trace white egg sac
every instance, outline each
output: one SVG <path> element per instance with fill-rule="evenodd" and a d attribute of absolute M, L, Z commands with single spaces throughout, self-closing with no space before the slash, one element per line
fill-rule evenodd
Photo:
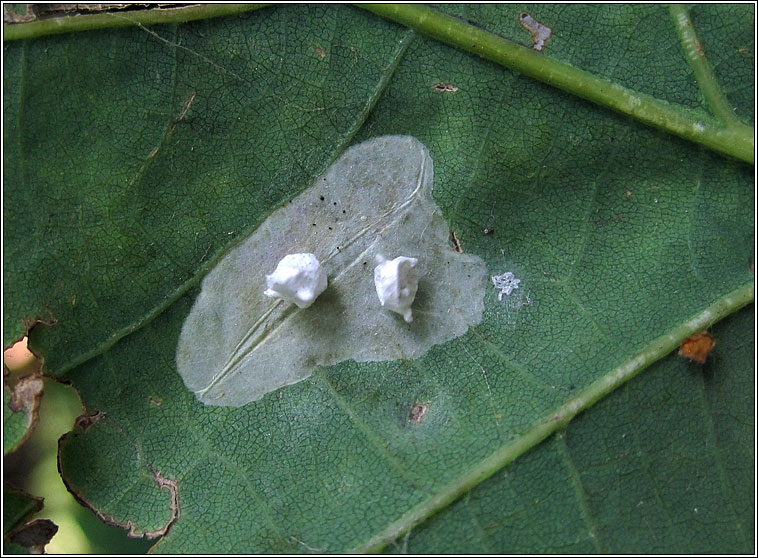
<path fill-rule="evenodd" d="M 413 320 L 411 307 L 418 288 L 418 275 L 415 269 L 418 259 L 400 256 L 388 261 L 379 253 L 375 258 L 378 264 L 374 271 L 374 280 L 376 289 L 381 305 L 394 312 L 401 314 L 407 323 Z"/>
<path fill-rule="evenodd" d="M 308 253 L 297 253 L 285 256 L 278 264 L 274 272 L 266 276 L 267 289 L 264 294 L 270 297 L 280 298 L 286 302 L 295 304 L 300 308 L 308 308 L 327 287 L 327 274 L 314 254 Z"/>

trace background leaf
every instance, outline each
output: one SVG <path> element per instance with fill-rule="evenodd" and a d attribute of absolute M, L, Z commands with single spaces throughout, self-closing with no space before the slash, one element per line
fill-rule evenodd
<path fill-rule="evenodd" d="M 753 280 L 753 169 L 347 6 L 282 6 L 244 15 L 178 25 L 95 31 L 5 44 L 5 345 L 25 332 L 21 317 L 57 320 L 54 327 L 34 327 L 31 338 L 51 373 L 73 381 L 88 409 L 104 418 L 64 439 L 60 458 L 69 485 L 102 515 L 133 522 L 137 531 L 167 532 L 156 549 L 167 552 L 336 552 L 361 547 L 440 495 L 502 448 L 517 444 L 562 405 L 710 305 Z M 499 302 L 494 288 L 485 296 L 485 321 L 464 337 L 435 348 L 418 361 L 367 364 L 343 363 L 240 409 L 205 408 L 186 390 L 174 367 L 176 340 L 204 273 L 274 209 L 303 189 L 353 142 L 387 133 L 415 135 L 429 148 L 435 165 L 435 198 L 466 251 L 483 257 L 493 275 L 511 271 L 522 281 L 518 290 Z M 753 508 L 736 487 L 753 468 L 752 422 L 743 394 L 752 392 L 750 310 L 717 335 L 718 381 L 711 382 L 695 367 L 672 356 L 617 392 L 398 543 L 424 553 L 466 548 L 487 552 L 674 552 L 753 548 Z M 479 6 L 459 8 L 457 15 L 528 44 L 517 17 L 524 9 L 555 29 L 544 53 L 694 111 L 703 105 L 667 11 L 657 6 Z M 752 61 L 751 5 L 694 7 L 693 22 L 718 18 L 701 39 L 740 118 L 752 120 Z M 730 529 L 700 529 L 702 516 L 730 522 Z M 417 402 L 429 406 L 421 425 L 407 418 Z"/>
<path fill-rule="evenodd" d="M 41 510 L 43 506 L 42 499 L 34 497 L 24 492 L 10 488 L 4 483 L 3 498 L 3 553 L 12 554 L 27 554 L 42 553 L 45 546 L 57 530 L 57 526 L 48 519 L 37 519 L 33 521 L 29 521 L 32 515 Z"/>

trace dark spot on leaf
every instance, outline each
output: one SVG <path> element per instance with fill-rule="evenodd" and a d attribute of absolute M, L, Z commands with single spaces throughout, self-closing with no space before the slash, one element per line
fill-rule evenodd
<path fill-rule="evenodd" d="M 421 424 L 428 409 L 428 405 L 424 403 L 415 403 L 412 407 L 409 414 L 409 420 L 414 423 Z"/>
<path fill-rule="evenodd" d="M 458 253 L 463 253 L 463 251 L 461 243 L 455 232 L 456 231 L 451 230 L 450 235 L 450 239 L 453 246 L 455 252 Z"/>
<path fill-rule="evenodd" d="M 321 201 L 325 201 L 323 200 L 325 199 L 323 195 L 320 195 L 319 197 Z"/>

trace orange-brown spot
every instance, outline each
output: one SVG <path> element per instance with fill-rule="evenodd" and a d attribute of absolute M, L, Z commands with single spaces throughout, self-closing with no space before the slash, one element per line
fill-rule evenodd
<path fill-rule="evenodd" d="M 711 334 L 706 331 L 704 331 L 684 339 L 680 346 L 679 355 L 704 365 L 707 357 L 715 345 L 715 341 Z"/>

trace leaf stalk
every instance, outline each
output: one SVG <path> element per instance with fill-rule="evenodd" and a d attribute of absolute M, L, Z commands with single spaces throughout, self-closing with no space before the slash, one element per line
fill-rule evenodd
<path fill-rule="evenodd" d="M 53 17 L 25 23 L 4 24 L 3 41 L 32 39 L 48 35 L 108 28 L 167 23 L 178 23 L 237 14 L 266 7 L 270 4 L 206 4 L 187 7 L 175 8 L 139 10 L 122 12 L 108 12 L 60 17 Z"/>

